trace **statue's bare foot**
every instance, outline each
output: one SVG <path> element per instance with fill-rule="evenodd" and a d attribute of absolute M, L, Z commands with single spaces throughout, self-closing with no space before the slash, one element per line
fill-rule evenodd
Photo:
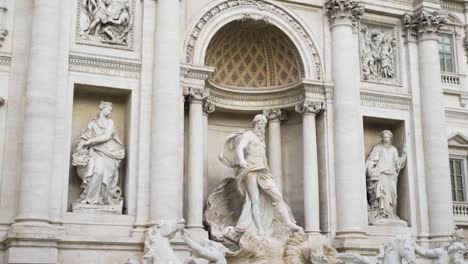
<path fill-rule="evenodd" d="M 303 229 L 303 228 L 293 223 L 289 223 L 288 226 L 290 229 L 290 231 L 299 231 Z"/>

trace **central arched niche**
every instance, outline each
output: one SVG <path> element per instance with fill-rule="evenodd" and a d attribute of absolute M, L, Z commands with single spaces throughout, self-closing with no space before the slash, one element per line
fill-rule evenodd
<path fill-rule="evenodd" d="M 262 20 L 245 19 L 231 22 L 220 28 L 214 35 L 210 41 L 205 54 L 205 65 L 216 68 L 209 80 L 210 96 L 214 103 L 220 103 L 216 98 L 215 91 L 219 91 L 240 97 L 231 100 L 253 100 L 255 104 L 255 111 L 250 105 L 240 104 L 235 108 L 228 104 L 217 104 L 216 111 L 210 114 L 208 119 L 207 152 L 207 174 L 205 180 L 205 199 L 225 177 L 235 177 L 233 170 L 220 162 L 218 156 L 222 152 L 225 140 L 234 132 L 250 129 L 252 118 L 263 109 L 279 107 L 288 112 L 288 121 L 281 124 L 282 163 L 283 167 L 282 192 L 285 200 L 300 225 L 304 224 L 304 212 L 302 167 L 302 124 L 300 115 L 295 112 L 292 105 L 265 105 L 263 98 L 278 102 L 276 95 L 284 99 L 290 90 L 304 90 L 299 88 L 305 75 L 303 62 L 297 48 L 288 36 L 277 27 Z M 231 98 L 222 97 L 223 101 Z M 256 94 L 261 98 L 257 99 Z"/>
<path fill-rule="evenodd" d="M 216 85 L 227 87 L 258 88 L 271 88 L 296 84 L 301 81 L 304 75 L 304 67 L 298 51 L 293 43 L 288 36 L 275 26 L 260 20 L 245 19 L 245 20 L 231 22 L 220 29 L 211 40 L 206 53 L 205 61 L 205 65 L 214 67 L 215 71 L 209 81 Z"/>

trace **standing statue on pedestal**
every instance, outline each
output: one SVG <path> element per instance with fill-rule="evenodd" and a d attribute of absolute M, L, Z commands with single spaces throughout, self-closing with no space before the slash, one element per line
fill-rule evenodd
<path fill-rule="evenodd" d="M 382 140 L 378 144 L 374 146 L 366 162 L 367 186 L 369 205 L 369 224 L 381 224 L 390 223 L 407 225 L 396 215 L 397 201 L 397 182 L 400 171 L 404 168 L 406 161 L 406 145 L 404 149 L 403 155 L 399 157 L 397 149 L 390 143 L 393 136 L 392 132 L 388 130 L 381 131 Z"/>
<path fill-rule="evenodd" d="M 107 210 L 111 211 L 122 210 L 121 206 L 122 202 L 121 194 L 121 190 L 118 185 L 119 173 L 119 167 L 125 155 L 125 148 L 117 135 L 113 120 L 108 117 L 113 110 L 111 102 L 101 102 L 99 106 L 99 111 L 98 115 L 90 120 L 87 127 L 81 133 L 74 145 L 72 157 L 72 165 L 76 167 L 78 175 L 82 181 L 82 186 L 83 191 L 79 199 L 74 205 L 74 209 L 82 209 L 90 205 L 117 205 L 117 208 Z"/>

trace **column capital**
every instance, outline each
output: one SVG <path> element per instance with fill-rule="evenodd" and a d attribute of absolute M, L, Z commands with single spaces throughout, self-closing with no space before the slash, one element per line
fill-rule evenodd
<path fill-rule="evenodd" d="M 311 114 L 313 115 L 317 115 L 324 111 L 325 110 L 325 106 L 323 102 L 306 100 L 302 102 L 295 106 L 295 110 L 299 113 L 303 115 Z"/>
<path fill-rule="evenodd" d="M 278 109 L 264 109 L 263 112 L 263 116 L 264 114 L 267 118 L 269 122 L 279 122 L 284 121 L 287 119 L 287 115 L 285 111 L 280 108 L 276 108 Z"/>
<path fill-rule="evenodd" d="M 352 26 L 356 24 L 361 18 L 364 13 L 364 6 L 357 1 L 353 0 L 328 0 L 325 4 L 325 11 L 328 16 L 332 27 L 339 25 L 343 25 Z"/>
<path fill-rule="evenodd" d="M 209 97 L 209 91 L 210 90 L 197 88 L 188 87 L 184 89 L 184 95 L 187 102 L 194 103 L 201 103 L 206 99 Z"/>
<path fill-rule="evenodd" d="M 206 115 L 208 115 L 214 112 L 216 107 L 215 106 L 212 102 L 211 100 L 206 99 L 205 101 L 204 99 L 203 106 L 203 113 Z"/>
<path fill-rule="evenodd" d="M 437 35 L 442 27 L 446 24 L 447 20 L 446 16 L 440 15 L 439 11 L 430 11 L 423 9 L 419 9 L 416 13 L 412 14 L 407 13 L 403 15 L 403 25 L 406 30 L 406 37 L 409 39 L 414 38 L 420 41 L 432 39 L 433 40 L 438 40 Z"/>

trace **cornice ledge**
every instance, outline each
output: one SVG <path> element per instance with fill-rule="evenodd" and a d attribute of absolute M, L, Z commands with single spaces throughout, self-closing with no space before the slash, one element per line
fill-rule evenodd
<path fill-rule="evenodd" d="M 203 66 L 188 64 L 182 64 L 180 68 L 180 76 L 186 79 L 191 79 L 202 80 L 204 81 L 208 79 L 215 70 L 215 68 L 213 67 L 207 66 Z"/>

